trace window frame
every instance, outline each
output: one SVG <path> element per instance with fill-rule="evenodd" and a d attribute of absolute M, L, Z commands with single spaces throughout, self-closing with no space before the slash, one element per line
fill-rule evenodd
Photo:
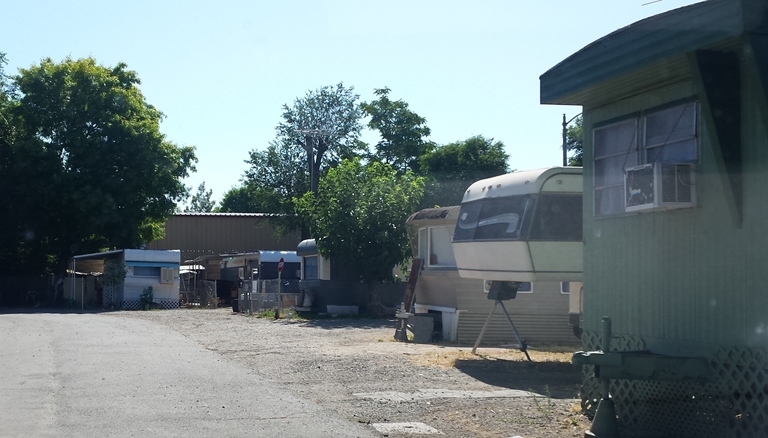
<path fill-rule="evenodd" d="M 303 274 L 302 279 L 307 280 L 319 280 L 319 255 L 310 255 L 308 256 L 303 256 L 303 267 L 304 271 Z M 314 267 L 314 277 L 307 277 L 307 272 L 309 272 L 307 268 L 308 267 L 307 260 L 314 259 L 314 265 L 309 265 Z"/>
<path fill-rule="evenodd" d="M 457 266 L 452 246 L 452 227 L 446 226 L 427 226 L 425 234 L 427 239 L 426 246 L 426 250 L 427 252 L 426 257 L 422 257 L 427 261 L 427 267 L 434 268 L 450 268 L 455 269 Z M 440 229 L 448 233 L 449 240 L 448 241 L 448 249 L 450 250 L 453 260 L 452 264 L 441 263 L 439 256 L 437 259 L 437 263 L 432 263 L 433 247 L 433 236 L 432 231 Z"/>
<path fill-rule="evenodd" d="M 592 141 L 593 153 L 592 160 L 593 172 L 592 179 L 593 218 L 605 218 L 621 216 L 627 214 L 624 208 L 624 177 L 627 169 L 655 162 L 672 163 L 663 159 L 661 152 L 664 147 L 679 145 L 683 147 L 692 140 L 694 144 L 693 158 L 686 161 L 675 161 L 675 163 L 690 163 L 697 164 L 701 158 L 701 137 L 700 104 L 698 100 L 683 100 L 673 102 L 644 111 L 595 125 L 592 130 Z M 598 142 L 600 131 L 617 128 L 630 122 L 634 123 L 632 140 L 627 150 L 597 155 L 600 146 Z M 648 132 L 648 120 L 663 112 L 672 110 L 678 107 L 682 109 L 679 119 L 675 122 L 664 141 L 658 142 L 658 136 L 654 137 L 655 141 L 650 145 L 646 142 L 650 136 Z M 605 184 L 606 176 L 615 176 L 616 168 L 607 168 L 610 172 L 598 172 L 601 162 L 625 156 L 621 170 L 621 183 Z M 601 193 L 609 193 L 609 191 L 620 192 L 621 208 L 603 213 L 600 207 Z M 689 106 L 692 108 L 692 132 L 686 137 L 678 138 L 673 136 L 677 129 L 680 120 L 682 120 Z M 655 152 L 655 161 L 649 161 L 649 151 Z M 627 166 L 627 162 L 634 163 Z"/>
<path fill-rule="evenodd" d="M 161 278 L 161 266 L 133 266 L 133 277 L 156 278 Z M 151 274 L 147 273 L 151 270 Z"/>

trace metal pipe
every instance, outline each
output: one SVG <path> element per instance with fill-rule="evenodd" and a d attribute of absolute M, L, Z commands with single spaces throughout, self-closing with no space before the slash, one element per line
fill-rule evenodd
<path fill-rule="evenodd" d="M 602 317 L 603 331 L 603 344 L 602 349 L 605 354 L 610 352 L 611 333 L 612 327 L 611 318 L 606 316 Z M 603 399 L 609 399 L 609 389 L 610 379 L 602 379 L 603 389 Z"/>

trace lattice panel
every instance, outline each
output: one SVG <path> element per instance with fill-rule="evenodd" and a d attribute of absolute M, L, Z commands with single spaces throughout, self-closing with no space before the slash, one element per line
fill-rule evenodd
<path fill-rule="evenodd" d="M 628 436 L 718 437 L 755 438 L 768 437 L 768 352 L 764 349 L 754 349 L 735 347 L 722 347 L 709 359 L 716 381 L 703 384 L 682 382 L 611 380 L 610 391 L 616 407 L 621 430 Z M 593 378 L 594 368 L 586 365 L 582 371 L 582 407 L 589 416 L 593 415 L 601 394 L 600 380 Z M 617 351 L 643 349 L 643 341 L 629 337 L 612 338 L 611 348 Z M 585 350 L 600 350 L 600 334 L 593 332 L 585 332 L 582 337 Z"/>
<path fill-rule="evenodd" d="M 138 310 L 142 308 L 141 301 L 137 299 L 129 299 L 127 300 L 123 300 L 121 309 L 125 310 Z"/>
<path fill-rule="evenodd" d="M 178 300 L 161 300 L 159 303 L 160 309 L 173 309 L 178 308 L 180 307 L 179 302 Z"/>
<path fill-rule="evenodd" d="M 127 310 L 142 310 L 142 305 L 140 299 L 129 299 L 122 302 L 122 309 Z M 160 309 L 171 309 L 179 307 L 179 302 L 176 300 L 161 300 L 157 302 Z"/>

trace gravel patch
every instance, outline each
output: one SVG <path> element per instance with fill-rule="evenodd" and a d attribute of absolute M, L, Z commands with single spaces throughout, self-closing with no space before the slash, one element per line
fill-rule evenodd
<path fill-rule="evenodd" d="M 122 311 L 106 313 L 111 316 L 145 319 L 167 326 L 230 361 L 239 363 L 266 379 L 279 383 L 288 391 L 332 409 L 347 419 L 370 425 L 384 437 L 427 436 L 417 427 L 386 427 L 381 424 L 422 424 L 449 437 L 511 437 L 534 438 L 580 436 L 591 426 L 588 419 L 580 414 L 578 397 L 580 370 L 569 363 L 571 346 L 528 351 L 534 363 L 527 362 L 522 352 L 501 348 L 479 348 L 476 356 L 470 353 L 471 347 L 452 344 L 419 344 L 394 341 L 395 320 L 346 318 L 309 320 L 262 318 L 233 313 L 229 308 L 216 309 L 185 309 L 154 311 Z"/>

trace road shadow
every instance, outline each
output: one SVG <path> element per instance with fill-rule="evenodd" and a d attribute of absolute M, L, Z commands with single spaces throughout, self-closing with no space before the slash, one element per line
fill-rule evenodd
<path fill-rule="evenodd" d="M 49 307 L 43 306 L 39 307 L 29 306 L 23 307 L 10 306 L 6 307 L 0 307 L 0 315 L 5 314 L 85 314 L 108 313 L 117 312 L 113 310 L 101 308 L 84 308 L 84 309 L 72 307 Z"/>
<path fill-rule="evenodd" d="M 352 328 L 361 329 L 382 329 L 391 327 L 393 336 L 396 328 L 396 321 L 387 319 L 376 319 L 356 317 L 340 317 L 321 318 L 315 318 L 302 320 L 300 324 L 307 327 L 326 329 Z"/>
<path fill-rule="evenodd" d="M 528 362 L 524 359 L 520 361 L 491 358 L 465 359 L 456 360 L 455 365 L 456 369 L 480 381 L 494 386 L 533 392 L 553 398 L 560 399 L 578 398 L 581 384 L 581 367 L 561 362 Z"/>

